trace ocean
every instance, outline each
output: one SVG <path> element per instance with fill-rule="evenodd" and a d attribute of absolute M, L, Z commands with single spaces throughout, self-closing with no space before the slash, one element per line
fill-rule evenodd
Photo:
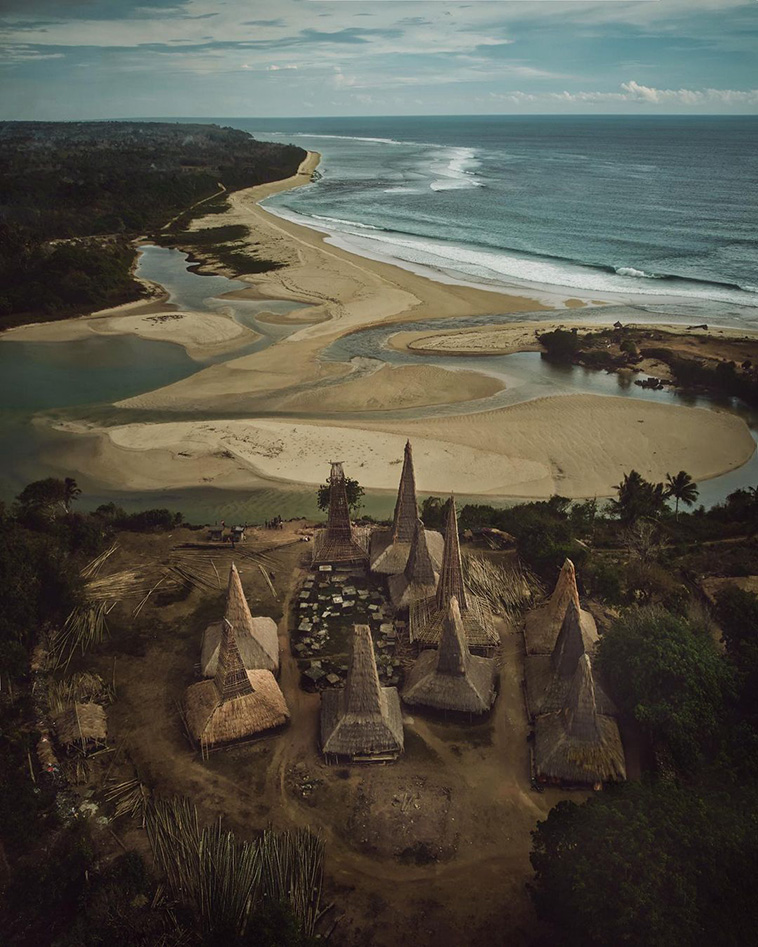
<path fill-rule="evenodd" d="M 316 183 L 275 196 L 265 204 L 272 211 L 329 232 L 341 244 L 364 254 L 432 268 L 449 277 L 498 286 L 563 287 L 585 298 L 669 296 L 688 303 L 695 314 L 701 302 L 717 303 L 725 323 L 758 322 L 758 300 L 758 117 L 538 117 L 478 116 L 399 118 L 212 119 L 252 132 L 257 138 L 292 142 L 323 155 Z"/>

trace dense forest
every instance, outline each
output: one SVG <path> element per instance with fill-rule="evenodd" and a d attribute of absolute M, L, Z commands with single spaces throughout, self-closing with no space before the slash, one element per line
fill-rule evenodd
<path fill-rule="evenodd" d="M 130 275 L 136 256 L 131 240 L 161 228 L 197 202 L 213 195 L 293 175 L 306 153 L 297 147 L 256 141 L 246 132 L 214 125 L 123 122 L 50 123 L 0 122 L 0 328 L 38 319 L 54 319 L 140 298 L 143 288 Z"/>

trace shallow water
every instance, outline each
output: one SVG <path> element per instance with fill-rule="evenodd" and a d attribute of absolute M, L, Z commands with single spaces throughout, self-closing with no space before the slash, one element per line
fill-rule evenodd
<path fill-rule="evenodd" d="M 189 269 L 185 253 L 146 245 L 140 258 L 139 275 L 164 285 L 170 294 L 168 302 L 180 309 L 225 312 L 263 336 L 247 346 L 203 362 L 193 361 L 179 345 L 124 336 L 99 337 L 66 343 L 0 343 L 0 481 L 0 498 L 9 500 L 30 480 L 46 476 L 75 475 L 86 492 L 80 506 L 89 509 L 112 499 L 131 511 L 159 505 L 182 511 L 189 521 L 261 521 L 278 514 L 286 518 L 317 513 L 314 488 L 252 487 L 248 492 L 207 487 L 131 494 L 108 490 L 57 461 L 72 437 L 34 422 L 35 414 L 86 415 L 117 423 L 133 419 L 112 406 L 112 402 L 176 382 L 211 364 L 264 348 L 294 329 L 257 320 L 261 311 L 284 313 L 300 306 L 291 302 L 218 298 L 223 294 L 246 287 L 245 283 L 220 276 L 200 276 Z M 758 416 L 738 404 L 643 390 L 618 375 L 547 363 L 536 352 L 490 357 L 418 356 L 388 348 L 387 341 L 398 326 L 357 331 L 333 343 L 322 355 L 325 360 L 348 361 L 368 372 L 379 360 L 394 364 L 427 364 L 485 372 L 505 381 L 505 391 L 470 404 L 351 415 L 356 418 L 405 418 L 486 410 L 546 395 L 580 393 L 623 396 L 662 403 L 726 409 L 742 415 L 754 431 L 758 430 Z M 700 485 L 702 502 L 709 506 L 737 488 L 758 483 L 758 454 L 739 470 Z M 598 310 L 571 313 L 571 320 L 673 321 L 670 312 L 607 306 Z M 372 493 L 365 496 L 364 511 L 379 518 L 390 515 L 395 501 L 391 494 Z M 490 316 L 445 321 L 445 329 L 497 322 L 499 317 Z M 555 318 L 555 312 L 499 316 L 502 322 Z M 439 323 L 428 321 L 403 325 L 402 329 L 440 329 Z M 161 420 L 159 412 L 151 412 L 151 420 Z"/>

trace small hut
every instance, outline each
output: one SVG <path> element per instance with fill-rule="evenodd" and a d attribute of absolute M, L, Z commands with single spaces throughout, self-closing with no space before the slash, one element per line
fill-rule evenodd
<path fill-rule="evenodd" d="M 560 710 L 538 717 L 535 725 L 534 774 L 538 781 L 564 785 L 600 787 L 604 783 L 626 780 L 625 755 L 617 724 L 613 718 L 598 711 L 595 686 L 590 657 L 585 653 L 579 659 L 563 706 Z"/>
<path fill-rule="evenodd" d="M 383 761 L 396 759 L 403 749 L 404 737 L 398 690 L 394 687 L 382 687 L 379 680 L 370 628 L 366 625 L 355 625 L 351 659 L 345 688 L 323 691 L 321 699 L 321 749 L 327 761 L 343 759 L 355 762 Z"/>
<path fill-rule="evenodd" d="M 408 673 L 402 697 L 407 704 L 425 706 L 444 711 L 450 711 L 478 715 L 488 712 L 495 699 L 496 668 L 494 659 L 471 655 L 466 640 L 457 599 L 453 595 L 444 622 L 438 650 L 423 650 Z"/>
<path fill-rule="evenodd" d="M 425 530 L 422 520 L 418 519 L 410 551 L 404 571 L 398 575 L 391 575 L 388 582 L 391 601 L 396 609 L 408 608 L 415 602 L 433 597 L 436 593 L 439 576 L 435 570 L 428 546 L 428 537 L 430 533 Z"/>
<path fill-rule="evenodd" d="M 53 722 L 59 743 L 68 751 L 73 747 L 80 747 L 84 752 L 106 744 L 107 738 L 107 719 L 105 710 L 100 704 L 89 702 L 85 703 L 75 702 L 70 704 L 53 716 Z"/>
<path fill-rule="evenodd" d="M 418 644 L 421 648 L 436 647 L 440 639 L 443 624 L 454 596 L 457 600 L 468 645 L 472 651 L 491 654 L 499 642 L 499 636 L 492 615 L 484 602 L 466 588 L 464 583 L 454 496 L 450 500 L 442 563 L 438 585 L 435 595 L 413 603 L 410 609 L 409 634 L 411 642 Z"/>
<path fill-rule="evenodd" d="M 213 527 L 209 527 L 208 536 L 209 541 L 216 542 L 222 542 L 224 537 L 224 527 L 214 526 Z"/>
<path fill-rule="evenodd" d="M 365 566 L 368 561 L 368 530 L 355 527 L 350 520 L 344 470 L 341 462 L 332 462 L 330 477 L 330 493 L 327 526 L 315 532 L 312 562 L 314 566 L 331 565 L 351 567 Z"/>
<path fill-rule="evenodd" d="M 245 740 L 283 725 L 289 720 L 289 713 L 284 697 L 272 673 L 267 670 L 245 670 L 237 645 L 233 626 L 225 618 L 216 674 L 214 678 L 191 685 L 185 693 L 183 709 L 188 730 L 203 752 L 216 747 Z"/>
<path fill-rule="evenodd" d="M 550 654 L 554 647 L 570 602 L 574 602 L 579 612 L 582 624 L 588 634 L 597 636 L 597 630 L 593 616 L 588 612 L 581 609 L 577 585 L 575 568 L 573 562 L 566 558 L 562 567 L 554 591 L 546 604 L 529 612 L 526 617 L 525 624 L 526 649 L 528 654 Z"/>
<path fill-rule="evenodd" d="M 408 562 L 415 536 L 419 518 L 411 442 L 407 440 L 392 527 L 372 530 L 370 544 L 370 567 L 372 572 L 394 576 L 403 574 Z M 443 541 L 442 535 L 435 531 L 426 531 L 426 544 L 435 569 L 438 570 L 442 559 Z"/>
<path fill-rule="evenodd" d="M 580 611 L 573 599 L 569 602 L 563 622 L 551 655 L 527 655 L 525 665 L 527 698 L 530 714 L 534 716 L 559 710 L 563 707 L 580 659 L 585 654 L 593 656 L 598 638 L 593 626 L 582 623 Z M 599 683 L 596 689 L 596 697 L 602 713 L 615 714 L 615 707 Z"/>
<path fill-rule="evenodd" d="M 224 617 L 235 629 L 236 643 L 245 669 L 266 669 L 277 675 L 279 667 L 279 646 L 277 624 L 269 617 L 252 617 L 244 592 L 237 568 L 233 563 L 230 568 Z M 223 620 L 209 625 L 203 635 L 200 664 L 202 676 L 211 678 L 216 674 L 223 629 Z"/>

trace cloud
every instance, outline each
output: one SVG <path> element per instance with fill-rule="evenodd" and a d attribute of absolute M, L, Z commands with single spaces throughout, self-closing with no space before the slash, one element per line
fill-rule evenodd
<path fill-rule="evenodd" d="M 535 104 L 553 102 L 578 104 L 607 103 L 626 103 L 651 105 L 700 107 L 707 106 L 758 106 L 758 89 L 740 90 L 707 88 L 703 89 L 659 89 L 641 84 L 633 80 L 621 84 L 621 92 L 593 91 L 531 93 L 520 91 L 505 93 L 490 93 L 491 98 L 511 102 L 515 104 Z"/>
<path fill-rule="evenodd" d="M 51 52 L 43 51 L 38 47 L 19 44 L 13 44 L 11 45 L 0 45 L 0 65 L 34 62 L 42 60 L 58 59 L 64 58 L 64 54 L 60 52 Z"/>
<path fill-rule="evenodd" d="M 285 26 L 285 21 L 279 17 L 278 19 L 264 19 L 243 21 L 241 25 L 245 26 L 274 27 Z"/>

